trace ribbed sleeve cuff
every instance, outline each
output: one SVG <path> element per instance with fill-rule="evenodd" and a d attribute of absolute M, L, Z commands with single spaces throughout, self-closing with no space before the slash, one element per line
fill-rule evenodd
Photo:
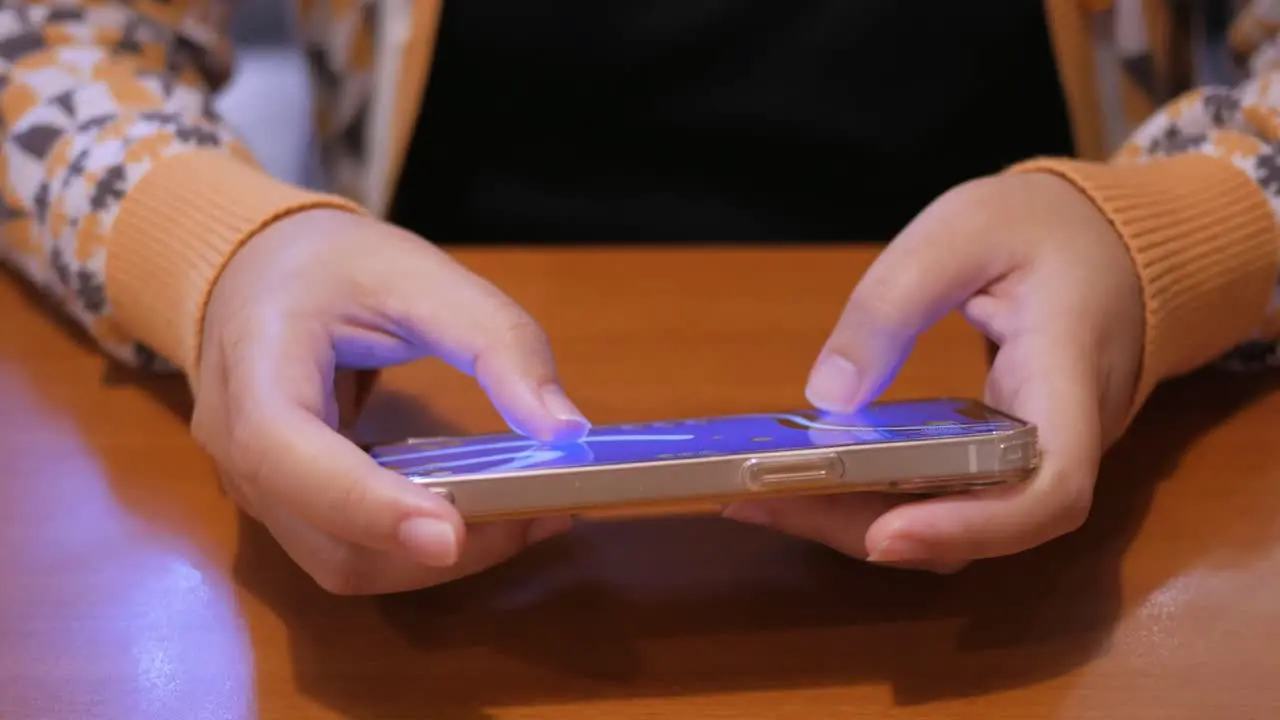
<path fill-rule="evenodd" d="M 1049 172 L 1068 180 L 1092 200 L 1119 232 L 1129 249 L 1142 284 L 1146 319 L 1143 362 L 1134 403 L 1135 411 L 1159 381 L 1199 368 L 1259 332 L 1275 285 L 1280 248 L 1275 217 L 1263 192 L 1246 173 L 1224 159 L 1191 154 L 1141 163 L 1102 164 L 1063 159 L 1038 159 L 1015 166 L 1010 172 Z"/>
<path fill-rule="evenodd" d="M 255 167 L 220 152 L 201 150 L 176 155 L 160 161 L 129 191 L 114 222 L 106 269 L 106 291 L 113 315 L 127 333 L 192 375 L 198 359 L 205 307 L 216 280 L 234 253 L 261 228 L 294 213 L 318 207 L 363 212 L 358 205 L 344 198 L 307 191 L 274 179 Z"/>

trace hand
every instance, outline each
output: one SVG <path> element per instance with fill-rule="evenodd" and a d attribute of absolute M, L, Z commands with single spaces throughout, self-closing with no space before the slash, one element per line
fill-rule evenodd
<path fill-rule="evenodd" d="M 1144 312 L 1140 283 L 1125 246 L 1105 217 L 1073 185 L 1052 175 L 1035 173 L 988 178 L 959 186 L 936 200 L 890 244 L 858 284 L 811 374 L 806 394 L 813 404 L 829 411 L 850 412 L 876 398 L 888 385 L 919 333 L 956 308 L 999 347 L 986 383 L 986 402 L 1038 425 L 1043 465 L 1030 482 L 981 492 L 919 500 L 908 497 L 850 495 L 747 502 L 728 507 L 725 515 L 819 541 L 847 554 L 876 562 L 948 572 L 977 559 L 1016 553 L 1076 529 L 1087 517 L 1102 450 L 1121 434 L 1130 416 L 1143 348 Z"/>
<path fill-rule="evenodd" d="M 470 574 L 507 559 L 531 543 L 569 529 L 568 517 L 465 526 L 452 505 L 380 466 L 337 431 L 339 408 L 334 384 L 337 368 L 377 368 L 433 355 L 476 378 L 511 427 L 539 440 L 578 439 L 589 425 L 561 390 L 546 339 L 539 328 L 514 302 L 423 239 L 389 225 L 339 211 L 315 210 L 289 217 L 262 231 L 235 255 L 215 285 L 207 310 L 195 392 L 194 435 L 215 460 L 231 495 L 249 513 L 264 524 L 292 558 L 324 588 L 337 593 L 386 593 L 421 588 Z"/>

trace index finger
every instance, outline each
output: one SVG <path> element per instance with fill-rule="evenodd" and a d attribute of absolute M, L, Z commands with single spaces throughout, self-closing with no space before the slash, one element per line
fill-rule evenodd
<path fill-rule="evenodd" d="M 962 186 L 940 199 L 907 227 L 884 250 L 858 282 L 810 374 L 806 394 L 811 403 L 829 412 L 853 412 L 885 390 L 913 345 L 916 337 L 961 303 L 1011 269 L 1015 256 L 999 234 L 993 235 L 983 225 L 985 217 L 973 217 L 968 208 L 976 202 L 970 196 L 983 192 L 978 186 Z"/>
<path fill-rule="evenodd" d="M 323 330 L 296 325 L 292 329 L 270 328 L 253 339 L 256 362 L 237 365 L 226 377 L 233 449 L 240 455 L 231 459 L 232 471 L 250 481 L 255 503 L 285 506 L 301 520 L 346 541 L 370 548 L 403 551 L 429 565 L 446 566 L 456 561 L 465 532 L 462 519 L 451 504 L 380 465 L 322 419 L 331 403 L 334 374 L 332 353 Z"/>

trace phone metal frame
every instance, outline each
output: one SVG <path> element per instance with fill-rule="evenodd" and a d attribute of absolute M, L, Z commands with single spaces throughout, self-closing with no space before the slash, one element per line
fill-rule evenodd
<path fill-rule="evenodd" d="M 568 468 L 535 469 L 490 474 L 439 477 L 405 474 L 408 479 L 450 500 L 469 523 L 552 515 L 623 517 L 716 511 L 726 503 L 741 499 L 853 492 L 871 492 L 935 494 L 961 492 L 1017 482 L 1029 478 L 1040 462 L 1036 426 L 972 401 L 965 401 L 1020 424 L 1014 429 L 965 437 L 949 437 L 900 440 L 881 443 L 758 452 L 698 458 L 670 459 Z M 384 453 L 397 446 L 413 446 L 414 439 L 378 446 Z"/>

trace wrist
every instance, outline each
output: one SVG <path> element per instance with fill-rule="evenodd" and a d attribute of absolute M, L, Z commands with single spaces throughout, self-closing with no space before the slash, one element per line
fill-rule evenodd
<path fill-rule="evenodd" d="M 1035 160 L 1012 168 L 1011 173 L 1051 173 L 1071 183 L 1092 202 L 1116 230 L 1124 242 L 1141 283 L 1145 323 L 1141 369 L 1134 404 L 1135 411 L 1157 382 L 1201 367 L 1258 332 L 1276 282 L 1278 249 L 1274 216 L 1267 199 L 1255 182 L 1230 162 L 1202 155 L 1186 155 L 1143 163 L 1103 164 L 1061 159 Z"/>
<path fill-rule="evenodd" d="M 112 228 L 106 270 L 108 300 L 123 331 L 190 374 L 196 374 L 204 315 L 211 290 L 230 260 L 248 240 L 280 218 L 315 207 L 331 207 L 354 213 L 360 209 L 345 199 L 306 191 L 276 180 L 238 159 L 213 151 L 192 151 L 160 161 L 128 193 Z"/>

